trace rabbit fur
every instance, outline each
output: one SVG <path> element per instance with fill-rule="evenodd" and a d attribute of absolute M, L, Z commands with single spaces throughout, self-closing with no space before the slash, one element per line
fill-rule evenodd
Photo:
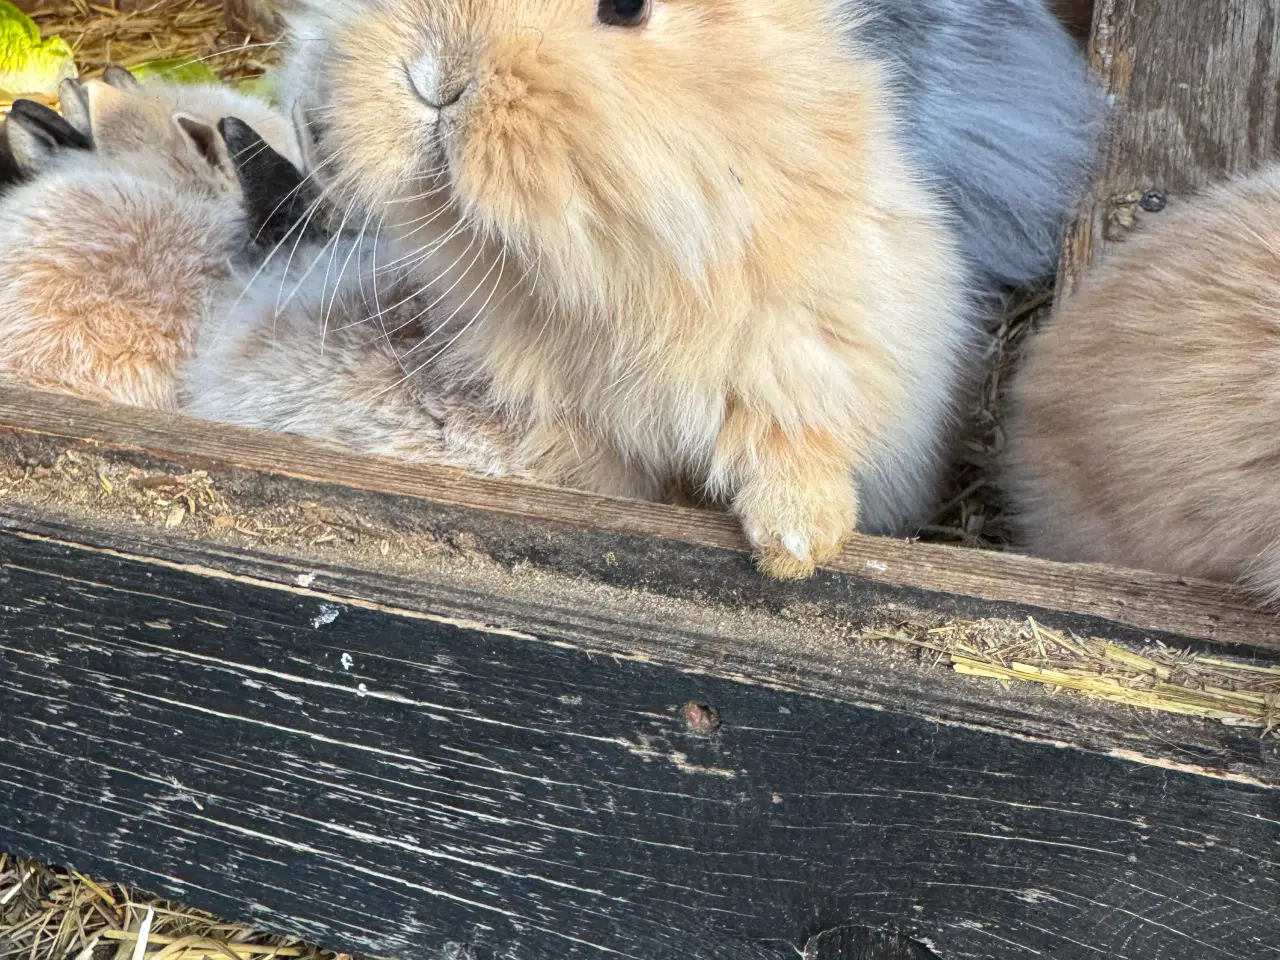
<path fill-rule="evenodd" d="M 937 495 L 946 437 L 971 348 L 973 309 L 961 254 L 943 206 L 905 156 L 882 65 L 849 52 L 837 11 L 812 0 L 656 6 L 644 38 L 600 26 L 578 0 L 459 0 L 431 3 L 346 2 L 313 4 L 297 17 L 282 89 L 319 122 L 318 165 L 334 197 L 360 223 L 372 218 L 467 321 L 452 347 L 486 382 L 497 405 L 545 439 L 544 455 L 566 466 L 571 485 L 609 494 L 654 498 L 674 475 L 691 475 L 738 514 L 763 570 L 777 576 L 805 576 L 835 553 L 855 523 L 872 532 L 907 532 L 928 516 Z"/>
<path fill-rule="evenodd" d="M 0 291 L 0 373 L 52 389 L 139 406 L 173 410 L 177 405 L 177 374 L 188 355 L 201 314 L 221 288 L 231 260 L 247 247 L 236 174 L 215 125 L 225 111 L 249 116 L 301 162 L 292 126 L 255 101 L 220 88 L 174 87 L 162 83 L 138 87 L 130 77 L 125 89 L 100 81 L 64 84 L 63 98 L 93 144 L 93 150 L 67 149 L 38 137 L 26 140 L 24 180 L 0 197 L 0 272 L 8 280 Z M 8 135 L 12 146 L 16 130 L 12 116 Z"/>
<path fill-rule="evenodd" d="M 1280 499 L 1271 469 L 1280 461 L 1280 165 L 1271 167 L 1169 206 L 1086 274 L 1077 290 L 1031 341 L 1012 390 L 1006 479 L 1021 548 L 1052 559 L 1101 562 L 1174 574 L 1244 582 L 1273 598 L 1280 595 Z"/>

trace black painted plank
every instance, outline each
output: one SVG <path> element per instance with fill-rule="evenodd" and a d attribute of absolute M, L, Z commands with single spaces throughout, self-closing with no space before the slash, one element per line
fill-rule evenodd
<path fill-rule="evenodd" d="M 866 935 L 838 935 L 841 925 L 899 929 L 952 958 L 1054 957 L 1147 960 L 1265 957 L 1280 954 L 1279 805 L 1275 789 L 708 677 L 470 624 L 320 603 L 301 594 L 8 535 L 0 536 L 0 717 L 0 847 L 123 879 L 216 911 L 360 952 L 417 958 L 447 955 L 449 944 L 467 944 L 476 958 L 787 958 L 819 933 L 812 956 L 866 956 Z M 721 724 L 712 731 L 691 729 L 680 708 L 689 701 L 715 705 Z"/>

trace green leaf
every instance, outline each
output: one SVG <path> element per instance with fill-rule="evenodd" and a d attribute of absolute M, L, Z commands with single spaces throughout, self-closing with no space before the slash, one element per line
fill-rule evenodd
<path fill-rule="evenodd" d="M 244 78 L 235 82 L 234 86 L 239 92 L 265 100 L 270 103 L 277 106 L 276 97 L 275 76 L 273 72 L 269 71 L 260 75 Z"/>
<path fill-rule="evenodd" d="M 203 61 L 186 58 L 152 60 L 131 68 L 130 72 L 140 81 L 157 80 L 182 84 L 218 84 L 222 82 L 218 74 Z"/>
<path fill-rule="evenodd" d="M 56 95 L 59 83 L 63 80 L 78 75 L 70 46 L 62 38 L 55 36 L 42 41 L 37 25 L 8 0 L 0 0 L 0 92 L 11 98 L 30 94 Z"/>

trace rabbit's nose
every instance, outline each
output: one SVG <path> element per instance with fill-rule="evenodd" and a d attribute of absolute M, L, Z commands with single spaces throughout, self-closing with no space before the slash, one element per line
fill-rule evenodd
<path fill-rule="evenodd" d="M 414 92 L 421 101 L 433 108 L 439 110 L 457 103 L 471 86 L 471 77 L 465 73 L 444 70 L 442 64 L 434 58 L 426 57 L 406 67 L 410 84 Z"/>
<path fill-rule="evenodd" d="M 458 76 L 441 85 L 439 96 L 439 106 L 443 108 L 457 103 L 467 91 L 472 83 L 470 77 Z"/>

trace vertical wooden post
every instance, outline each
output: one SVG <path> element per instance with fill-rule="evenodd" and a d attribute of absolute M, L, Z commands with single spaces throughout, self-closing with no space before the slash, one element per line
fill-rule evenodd
<path fill-rule="evenodd" d="M 1280 6 L 1272 0 L 1096 0 L 1089 52 L 1092 69 L 1099 75 L 1114 104 L 1109 136 L 1101 154 L 1097 177 L 1084 198 L 1078 218 L 1066 231 L 1058 278 L 1059 304 L 1069 296 L 1084 269 L 1146 218 L 1157 217 L 1180 197 L 1208 184 L 1256 167 L 1274 155 L 1280 139 L 1277 104 L 1280 97 Z"/>

